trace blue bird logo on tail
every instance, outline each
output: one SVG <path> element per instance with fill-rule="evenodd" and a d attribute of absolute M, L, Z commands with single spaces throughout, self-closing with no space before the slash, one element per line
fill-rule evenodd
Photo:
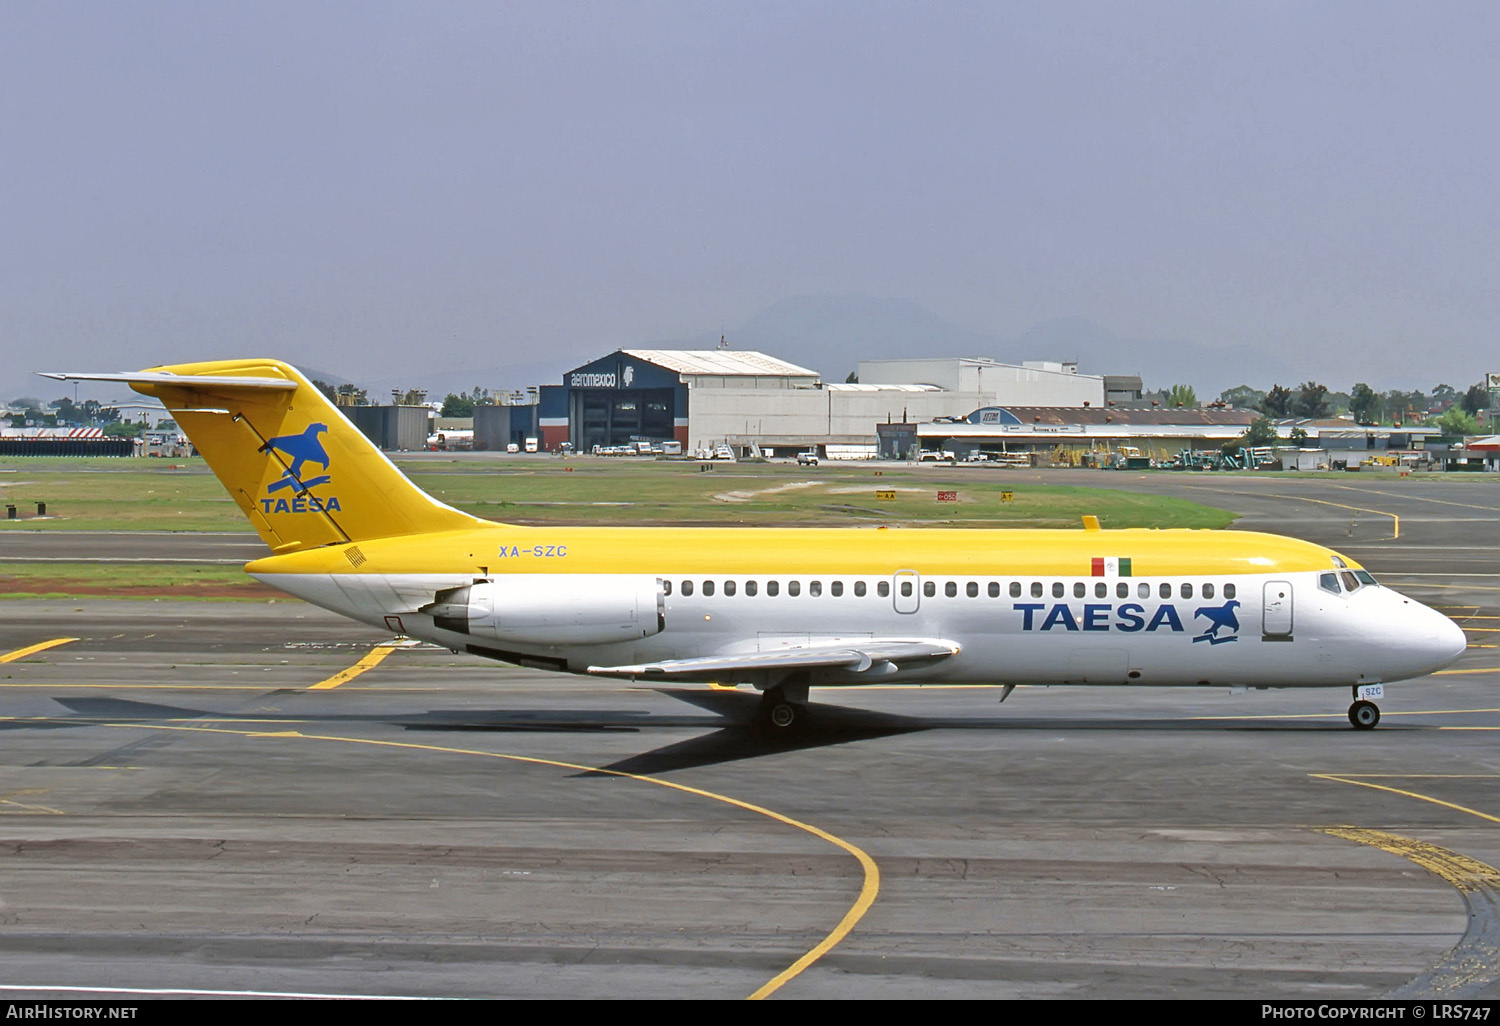
<path fill-rule="evenodd" d="M 1204 633 L 1191 639 L 1195 642 L 1207 640 L 1212 645 L 1237 640 L 1240 624 L 1234 611 L 1241 603 L 1237 600 L 1230 600 L 1220 606 L 1198 608 L 1195 612 L 1195 617 L 1204 617 L 1210 621 L 1210 625 Z M 1234 632 L 1223 636 L 1218 633 L 1221 629 Z"/>
<path fill-rule="evenodd" d="M 295 486 L 300 491 L 331 481 L 330 476 L 325 473 L 303 481 L 301 474 L 305 461 L 319 464 L 326 472 L 330 459 L 318 436 L 328 431 L 327 425 L 323 423 L 312 423 L 300 433 L 270 438 L 258 451 L 275 450 L 290 458 L 292 462 L 280 479 L 269 485 L 267 491 L 272 492 Z"/>

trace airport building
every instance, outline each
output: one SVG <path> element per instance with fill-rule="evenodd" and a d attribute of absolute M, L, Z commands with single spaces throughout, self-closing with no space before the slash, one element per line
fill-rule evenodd
<path fill-rule="evenodd" d="M 739 453 L 784 454 L 813 447 L 827 455 L 874 456 L 877 444 L 876 423 L 891 421 L 914 422 L 962 416 L 979 407 L 1022 401 L 1030 405 L 1103 406 L 1105 391 L 1103 377 L 1078 373 L 1075 364 L 1050 363 L 1006 364 L 983 358 L 861 361 L 855 383 L 824 383 L 817 372 L 758 351 L 710 350 L 620 350 L 565 373 L 561 385 L 542 386 L 538 420 L 544 450 L 557 451 L 567 442 L 578 451 L 643 442 L 677 441 L 686 452 L 727 446 Z"/>
<path fill-rule="evenodd" d="M 1166 408 L 997 406 L 977 409 L 965 416 L 918 423 L 878 424 L 881 457 L 912 460 L 922 453 L 950 453 L 959 460 L 983 456 L 1033 455 L 1042 463 L 1092 462 L 1102 456 L 1130 456 L 1163 464 L 1187 452 L 1215 451 L 1240 438 L 1261 415 L 1258 411 L 1227 408 L 1170 409 Z M 1441 430 L 1425 426 L 1400 428 L 1356 425 L 1352 420 L 1282 420 L 1275 426 L 1283 439 L 1299 428 L 1307 436 L 1301 454 L 1283 460 L 1307 468 L 1362 465 L 1365 461 L 1399 463 L 1402 456 L 1420 453 Z"/>
<path fill-rule="evenodd" d="M 1077 462 L 1083 455 L 1137 450 L 1139 457 L 1163 461 L 1185 450 L 1215 449 L 1242 436 L 1259 412 L 1231 409 L 1128 409 L 1092 406 L 1083 407 L 993 406 L 979 408 L 961 417 L 911 424 L 878 424 L 883 458 L 908 459 L 923 451 L 952 453 L 959 459 L 968 459 L 978 454 L 1035 454 L 1044 462 Z"/>

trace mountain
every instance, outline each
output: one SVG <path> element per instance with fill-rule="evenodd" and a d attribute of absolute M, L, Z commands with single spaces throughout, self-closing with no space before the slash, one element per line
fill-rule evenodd
<path fill-rule="evenodd" d="M 1232 386 L 1247 382 L 1267 389 L 1273 381 L 1296 384 L 1296 373 L 1280 361 L 1246 347 L 1215 348 L 1183 340 L 1130 339 L 1078 317 L 1040 322 L 1015 339 L 966 330 L 950 323 L 914 301 L 853 296 L 798 296 L 775 303 L 728 336 L 734 348 L 758 349 L 819 371 L 827 381 L 842 381 L 861 359 L 972 356 L 987 356 L 1001 362 L 1018 363 L 1029 360 L 1076 361 L 1082 374 L 1139 374 L 1148 389 L 1163 389 L 1177 383 L 1192 384 L 1201 397 L 1209 398 Z"/>

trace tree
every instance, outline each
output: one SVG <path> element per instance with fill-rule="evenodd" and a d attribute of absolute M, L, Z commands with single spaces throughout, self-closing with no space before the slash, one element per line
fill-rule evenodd
<path fill-rule="evenodd" d="M 336 404 L 342 406 L 361 406 L 370 404 L 366 391 L 352 384 L 345 383 L 336 387 L 334 400 Z"/>
<path fill-rule="evenodd" d="M 1167 399 L 1167 405 L 1171 408 L 1182 408 L 1195 409 L 1199 406 L 1193 386 L 1182 384 L 1173 384 L 1170 389 Z"/>
<path fill-rule="evenodd" d="M 1248 409 L 1254 409 L 1259 407 L 1266 397 L 1266 393 L 1246 385 L 1240 385 L 1226 390 L 1220 393 L 1218 400 L 1230 406 Z"/>
<path fill-rule="evenodd" d="M 1477 416 L 1479 412 L 1488 408 L 1489 400 L 1488 390 L 1482 382 L 1468 388 L 1460 402 L 1461 406 L 1464 411 Z"/>
<path fill-rule="evenodd" d="M 311 383 L 332 403 L 339 404 L 338 393 L 333 385 L 318 379 L 311 379 Z"/>
<path fill-rule="evenodd" d="M 64 397 L 49 404 L 54 410 L 54 414 L 59 424 L 70 424 L 74 425 L 81 424 L 85 418 L 83 412 L 69 399 Z"/>
<path fill-rule="evenodd" d="M 1294 397 L 1292 392 L 1276 383 L 1267 394 L 1257 408 L 1268 417 L 1283 418 L 1290 416 L 1290 409 Z"/>
<path fill-rule="evenodd" d="M 1239 444 L 1245 447 L 1259 447 L 1276 445 L 1280 440 L 1275 424 L 1268 416 L 1262 416 L 1253 421 L 1239 439 Z"/>
<path fill-rule="evenodd" d="M 1434 405 L 1445 409 L 1457 402 L 1459 397 L 1457 391 L 1450 385 L 1441 383 L 1434 386 L 1431 391 L 1431 397 Z"/>
<path fill-rule="evenodd" d="M 475 404 L 472 399 L 450 392 L 445 398 L 439 415 L 446 418 L 467 418 L 473 416 Z"/>
<path fill-rule="evenodd" d="M 1291 415 L 1307 418 L 1318 418 L 1327 416 L 1329 412 L 1328 389 L 1323 385 L 1313 382 L 1305 382 L 1300 386 L 1291 403 Z"/>
<path fill-rule="evenodd" d="M 1444 435 L 1453 437 L 1476 434 L 1479 430 L 1479 425 L 1475 416 L 1458 407 L 1452 407 L 1436 420 L 1436 425 L 1442 429 Z"/>
<path fill-rule="evenodd" d="M 1379 423 L 1383 415 L 1383 404 L 1380 396 L 1367 384 L 1362 382 L 1356 384 L 1351 391 L 1349 409 L 1359 425 L 1373 425 Z"/>
<path fill-rule="evenodd" d="M 1289 443 L 1299 448 L 1305 448 L 1309 439 L 1308 432 L 1299 426 L 1294 428 L 1289 432 L 1288 439 Z"/>

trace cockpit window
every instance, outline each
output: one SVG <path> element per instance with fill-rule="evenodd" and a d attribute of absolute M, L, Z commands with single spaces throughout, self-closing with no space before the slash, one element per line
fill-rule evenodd
<path fill-rule="evenodd" d="M 1351 592 L 1356 590 L 1360 587 L 1360 583 L 1352 572 L 1348 571 L 1344 571 L 1340 576 L 1346 589 Z"/>
<path fill-rule="evenodd" d="M 1332 572 L 1321 574 L 1319 578 L 1319 587 L 1337 595 L 1340 591 L 1338 580 L 1338 575 Z"/>
<path fill-rule="evenodd" d="M 1379 584 L 1369 572 L 1362 570 L 1356 570 L 1355 574 L 1359 581 L 1366 585 L 1375 586 Z"/>

